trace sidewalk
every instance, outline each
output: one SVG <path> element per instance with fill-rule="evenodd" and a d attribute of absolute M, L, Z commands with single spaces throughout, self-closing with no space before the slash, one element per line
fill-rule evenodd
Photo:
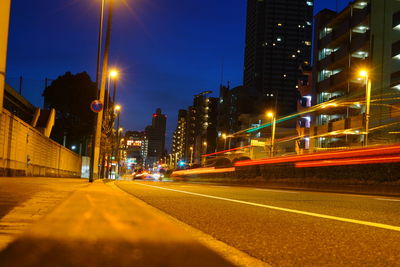
<path fill-rule="evenodd" d="M 112 187 L 112 183 L 108 185 L 99 180 L 86 187 L 79 189 L 75 192 L 52 212 L 37 223 L 0 253 L 0 266 L 192 266 L 233 266 L 233 265 L 191 237 L 172 222 L 147 208 L 145 204 L 124 192 Z"/>

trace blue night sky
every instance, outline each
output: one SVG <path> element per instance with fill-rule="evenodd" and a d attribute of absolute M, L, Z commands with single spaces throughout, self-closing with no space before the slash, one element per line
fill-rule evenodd
<path fill-rule="evenodd" d="M 192 105 L 193 95 L 204 90 L 213 90 L 216 97 L 221 80 L 221 66 L 224 61 L 224 84 L 229 80 L 232 87 L 242 84 L 246 4 L 246 0 L 174 0 L 114 0 L 117 4 L 115 9 L 112 32 L 110 64 L 120 69 L 122 73 L 118 83 L 117 100 L 123 105 L 122 124 L 125 129 L 142 130 L 151 122 L 151 115 L 158 106 L 168 115 L 167 128 L 168 144 L 176 123 L 177 110 Z M 23 75 L 23 95 L 35 105 L 41 106 L 43 101 L 41 97 L 45 78 L 54 79 L 68 71 L 74 73 L 86 71 L 95 79 L 99 9 L 100 0 L 39 0 L 35 1 L 12 0 L 7 70 L 7 81 L 18 90 L 18 77 Z M 336 9 L 335 0 L 315 0 L 315 13 L 324 8 Z M 343 8 L 349 1 L 339 0 L 339 9 Z"/>

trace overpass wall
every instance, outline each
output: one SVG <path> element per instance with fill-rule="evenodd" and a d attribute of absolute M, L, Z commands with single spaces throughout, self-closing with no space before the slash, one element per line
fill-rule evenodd
<path fill-rule="evenodd" d="M 58 177 L 80 177 L 82 161 L 81 157 L 77 154 L 69 150 L 45 136 L 37 130 L 8 111 L 4 109 L 0 115 L 0 176 L 35 176 Z"/>

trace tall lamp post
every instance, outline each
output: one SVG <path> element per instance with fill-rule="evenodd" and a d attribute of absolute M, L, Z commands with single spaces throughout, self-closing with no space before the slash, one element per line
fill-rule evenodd
<path fill-rule="evenodd" d="M 116 155 L 114 147 L 115 147 L 115 142 L 118 148 L 118 137 L 119 121 L 121 109 L 121 106 L 119 105 L 115 105 L 114 108 L 114 117 L 116 113 L 117 119 L 117 125 L 118 123 L 117 130 L 116 139 L 115 141 L 113 136 L 112 147 L 112 156 L 115 160 L 117 158 Z M 114 171 L 115 175 L 115 179 L 116 177 L 116 173 L 117 169 L 116 167 Z"/>
<path fill-rule="evenodd" d="M 193 146 L 190 147 L 190 153 L 191 151 L 190 156 L 190 165 L 194 164 L 193 163 L 193 154 L 194 150 L 193 152 Z"/>
<path fill-rule="evenodd" d="M 226 150 L 226 142 L 227 136 L 224 132 L 224 134 L 222 134 L 222 138 L 224 139 L 224 150 Z"/>
<path fill-rule="evenodd" d="M 103 114 L 103 110 L 97 113 L 95 121 L 94 137 L 93 140 L 92 147 L 91 168 L 89 182 L 93 182 L 94 179 L 99 177 L 98 165 L 99 163 L 100 154 L 101 134 Z M 103 60 L 101 78 L 99 99 L 98 100 L 102 103 L 104 103 L 105 87 L 106 83 L 106 79 L 108 67 L 108 63 L 110 40 L 112 19 L 114 0 L 109 0 L 109 13 L 107 23 L 107 27 Z M 102 25 L 100 25 L 100 31 L 102 31 Z"/>
<path fill-rule="evenodd" d="M 273 157 L 274 153 L 275 134 L 276 128 L 276 117 L 274 113 L 273 112 L 269 112 L 268 111 L 267 116 L 272 119 L 272 129 L 271 138 L 271 142 L 270 157 Z"/>
<path fill-rule="evenodd" d="M 120 134 L 122 134 L 123 130 L 123 128 L 120 128 L 119 125 L 119 115 L 118 117 L 117 140 L 117 154 L 116 161 L 117 159 L 116 172 L 116 178 L 119 178 L 120 172 L 120 146 L 121 148 L 120 139 Z"/>
<path fill-rule="evenodd" d="M 365 79 L 366 89 L 366 99 L 365 97 L 366 105 L 365 115 L 364 130 L 365 128 L 364 137 L 364 146 L 367 146 L 368 144 L 369 125 L 370 113 L 370 109 L 371 89 L 371 80 L 369 76 L 369 74 L 367 70 L 364 69 L 359 71 L 359 76 L 364 78 Z"/>

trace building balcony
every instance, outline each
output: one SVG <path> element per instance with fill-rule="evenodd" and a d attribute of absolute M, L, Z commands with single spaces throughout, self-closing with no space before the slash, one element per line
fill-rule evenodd
<path fill-rule="evenodd" d="M 318 92 L 333 92 L 343 90 L 347 90 L 348 76 L 348 72 L 345 70 L 331 76 L 327 79 L 324 80 L 318 83 L 317 86 Z"/>
<path fill-rule="evenodd" d="M 361 115 L 358 115 L 347 118 L 346 123 L 346 128 L 349 129 L 356 129 L 363 128 L 364 122 L 364 114 L 359 114 Z"/>
<path fill-rule="evenodd" d="M 322 135 L 328 133 L 328 124 L 324 124 L 326 125 L 315 126 L 314 129 L 314 135 L 317 136 Z"/>
<path fill-rule="evenodd" d="M 350 47 L 350 53 L 352 53 L 358 50 L 363 47 L 364 47 L 369 43 L 370 37 L 370 32 L 369 30 L 364 33 L 353 33 L 353 35 Z"/>
<path fill-rule="evenodd" d="M 338 50 L 322 60 L 318 62 L 318 69 L 324 69 L 331 68 L 329 69 L 335 68 L 335 66 L 343 64 L 349 55 L 348 45 L 342 45 Z"/>
<path fill-rule="evenodd" d="M 351 19 L 351 26 L 354 27 L 366 21 L 367 21 L 368 18 L 370 13 L 370 5 L 362 9 L 354 9 L 352 18 Z"/>
<path fill-rule="evenodd" d="M 342 120 L 333 121 L 328 123 L 328 129 L 331 133 L 331 131 L 336 131 L 345 130 L 346 128 L 346 119 L 340 119 Z"/>

